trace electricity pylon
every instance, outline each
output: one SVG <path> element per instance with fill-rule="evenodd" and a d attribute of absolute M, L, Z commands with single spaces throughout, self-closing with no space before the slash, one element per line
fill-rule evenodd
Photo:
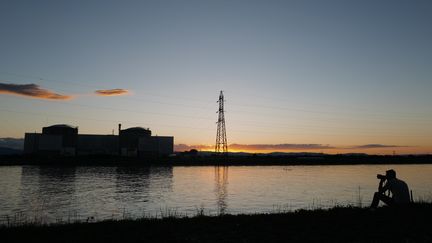
<path fill-rule="evenodd" d="M 220 94 L 218 102 L 219 104 L 218 116 L 217 127 L 216 143 L 215 148 L 215 152 L 217 153 L 221 153 L 225 155 L 228 153 L 228 147 L 227 142 L 226 131 L 224 113 L 224 100 L 223 91 L 220 91 Z"/>

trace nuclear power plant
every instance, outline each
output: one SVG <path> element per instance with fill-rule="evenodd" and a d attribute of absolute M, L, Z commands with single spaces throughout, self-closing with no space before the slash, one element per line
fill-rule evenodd
<path fill-rule="evenodd" d="M 47 127 L 43 127 L 42 133 L 25 133 L 24 150 L 24 154 L 53 155 L 70 156 L 93 155 L 117 155 L 131 157 L 162 156 L 173 154 L 174 136 L 152 136 L 150 128 L 134 127 L 122 130 L 120 123 L 118 126 L 118 135 L 105 135 L 83 134 L 78 134 L 78 127 L 62 124 L 58 124 Z"/>

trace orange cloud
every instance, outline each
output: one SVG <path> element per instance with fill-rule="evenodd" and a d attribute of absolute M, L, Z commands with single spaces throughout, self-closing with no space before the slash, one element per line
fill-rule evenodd
<path fill-rule="evenodd" d="M 96 90 L 95 93 L 100 96 L 115 96 L 124 95 L 129 93 L 129 91 L 124 89 L 109 89 L 107 90 Z"/>
<path fill-rule="evenodd" d="M 67 95 L 63 95 L 52 92 L 52 91 L 40 88 L 38 85 L 34 84 L 12 84 L 0 83 L 0 94 L 7 94 L 23 96 L 34 98 L 53 100 L 67 100 L 72 98 L 72 96 Z"/>

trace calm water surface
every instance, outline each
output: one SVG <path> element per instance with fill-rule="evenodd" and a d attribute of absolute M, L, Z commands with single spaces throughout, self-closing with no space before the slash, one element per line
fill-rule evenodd
<path fill-rule="evenodd" d="M 93 217 L 97 220 L 128 217 L 133 218 L 145 216 L 194 215 L 203 208 L 205 214 L 230 213 L 245 213 L 268 212 L 280 210 L 293 210 L 301 208 L 329 207 L 337 205 L 361 205 L 366 206 L 370 204 L 372 194 L 376 190 L 378 182 L 375 175 L 391 168 L 396 170 L 399 178 L 405 180 L 413 191 L 415 199 L 432 199 L 432 165 L 350 165 L 346 166 L 239 166 L 217 167 L 213 166 L 169 167 L 50 167 L 28 166 L 0 166 L 0 215 L 4 223 L 6 216 L 20 215 L 27 218 L 36 218 L 40 221 L 47 222 L 66 221 L 71 218 L 84 220 L 89 217 Z"/>

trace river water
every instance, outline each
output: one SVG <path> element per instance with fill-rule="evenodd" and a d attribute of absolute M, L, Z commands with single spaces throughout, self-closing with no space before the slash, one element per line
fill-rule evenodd
<path fill-rule="evenodd" d="M 347 165 L 327 166 L 233 166 L 219 167 L 215 166 L 163 167 L 94 167 L 90 166 L 68 167 L 10 166 L 0 166 L 0 210 L 1 224 L 11 220 L 35 221 L 42 223 L 77 220 L 95 220 L 149 217 L 182 216 L 192 216 L 200 213 L 209 214 L 228 213 L 232 214 L 245 213 L 274 212 L 301 209 L 325 208 L 340 205 L 369 206 L 373 192 L 377 190 L 376 174 L 391 168 L 397 170 L 397 177 L 406 181 L 413 192 L 415 200 L 432 200 L 432 165 Z"/>

